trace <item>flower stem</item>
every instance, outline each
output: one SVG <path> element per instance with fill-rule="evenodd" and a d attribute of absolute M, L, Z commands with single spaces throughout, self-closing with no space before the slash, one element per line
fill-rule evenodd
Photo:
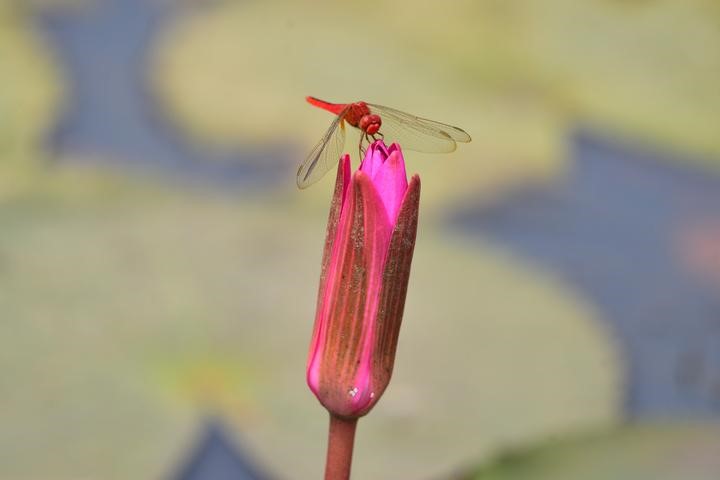
<path fill-rule="evenodd" d="M 330 414 L 327 456 L 325 474 L 325 480 L 348 480 L 350 476 L 354 440 L 357 422 L 357 418 L 353 418 L 349 419 Z"/>

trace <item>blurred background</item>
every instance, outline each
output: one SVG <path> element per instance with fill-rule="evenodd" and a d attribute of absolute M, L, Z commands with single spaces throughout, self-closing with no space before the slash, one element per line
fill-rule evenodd
<path fill-rule="evenodd" d="M 421 221 L 393 382 L 373 413 L 360 422 L 353 469 L 357 479 L 715 479 L 720 469 L 720 8 L 715 0 L 461 0 L 423 4 L 414 1 L 334 2 L 159 0 L 0 0 L 0 479 L 320 479 L 323 466 L 328 419 L 303 380 L 333 174 L 304 192 L 295 189 L 295 170 L 333 118 L 303 102 L 305 94 L 340 102 L 367 100 L 463 127 L 474 139 L 449 156 L 405 152 L 409 170 L 423 177 Z M 354 161 L 356 136 L 345 144 Z"/>

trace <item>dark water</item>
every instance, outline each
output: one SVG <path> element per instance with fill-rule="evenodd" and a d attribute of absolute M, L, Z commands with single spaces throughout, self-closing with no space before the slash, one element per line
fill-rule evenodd
<path fill-rule="evenodd" d="M 455 217 L 454 225 L 468 232 L 493 239 L 505 247 L 561 276 L 567 284 L 596 305 L 618 341 L 625 356 L 628 380 L 625 402 L 627 413 L 634 417 L 663 416 L 694 416 L 720 413 L 720 290 L 692 271 L 679 253 L 678 240 L 687 231 L 700 225 L 720 223 L 720 177 L 717 173 L 689 166 L 693 163 L 644 148 L 620 143 L 579 130 L 571 140 L 572 165 L 564 176 L 552 184 L 521 187 L 499 199 L 494 205 L 469 209 Z"/>
<path fill-rule="evenodd" d="M 59 119 L 47 142 L 49 149 L 59 155 L 96 156 L 96 160 L 110 162 L 114 165 L 194 178 L 204 181 L 236 183 L 278 181 L 282 176 L 292 181 L 288 146 L 269 145 L 255 152 L 249 148 L 222 150 L 194 145 L 186 140 L 165 116 L 149 87 L 149 56 L 153 41 L 167 21 L 184 12 L 182 2 L 163 0 L 95 0 L 86 8 L 49 11 L 36 18 L 38 27 L 48 38 L 69 86 L 69 91 Z"/>
<path fill-rule="evenodd" d="M 269 476 L 258 468 L 240 449 L 236 440 L 232 439 L 217 420 L 209 419 L 203 427 L 203 432 L 194 448 L 189 453 L 184 463 L 178 471 L 169 478 L 173 480 L 270 480 Z"/>

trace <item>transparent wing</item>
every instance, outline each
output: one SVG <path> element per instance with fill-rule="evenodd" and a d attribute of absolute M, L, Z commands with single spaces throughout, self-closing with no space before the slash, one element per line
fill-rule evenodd
<path fill-rule="evenodd" d="M 345 123 L 343 119 L 347 109 L 339 114 L 332 123 L 323 137 L 314 147 L 303 163 L 299 166 L 297 174 L 297 186 L 301 189 L 306 188 L 320 179 L 338 162 L 344 146 L 345 140 Z"/>
<path fill-rule="evenodd" d="M 382 120 L 380 131 L 384 136 L 386 143 L 396 142 L 406 149 L 430 153 L 445 153 L 455 151 L 457 142 L 467 143 L 471 141 L 470 135 L 460 128 L 416 116 L 385 106 L 368 104 L 372 112 L 378 114 Z"/>

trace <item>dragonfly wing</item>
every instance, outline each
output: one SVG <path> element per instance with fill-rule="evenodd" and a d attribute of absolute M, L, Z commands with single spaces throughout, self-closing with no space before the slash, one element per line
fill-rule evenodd
<path fill-rule="evenodd" d="M 386 143 L 397 142 L 403 147 L 412 150 L 431 153 L 445 153 L 455 151 L 457 142 L 467 143 L 471 141 L 469 134 L 460 128 L 409 114 L 392 108 L 379 105 L 368 104 L 373 112 L 381 116 L 382 122 L 380 131 L 385 137 Z"/>
<path fill-rule="evenodd" d="M 334 120 L 321 140 L 315 145 L 310 153 L 305 160 L 300 166 L 297 173 L 297 185 L 301 190 L 320 180 L 338 162 L 344 146 L 345 140 L 345 123 L 343 119 L 346 111 L 342 111 Z"/>

